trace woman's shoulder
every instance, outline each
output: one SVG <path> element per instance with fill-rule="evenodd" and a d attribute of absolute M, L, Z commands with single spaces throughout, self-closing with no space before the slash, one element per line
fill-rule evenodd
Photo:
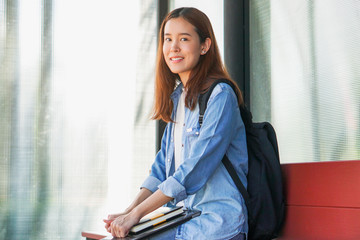
<path fill-rule="evenodd" d="M 218 83 L 214 88 L 210 96 L 209 101 L 213 99 L 215 97 L 220 94 L 224 96 L 225 97 L 231 97 L 231 96 L 235 98 L 236 100 L 236 95 L 232 88 L 229 84 L 222 82 L 220 83 Z"/>

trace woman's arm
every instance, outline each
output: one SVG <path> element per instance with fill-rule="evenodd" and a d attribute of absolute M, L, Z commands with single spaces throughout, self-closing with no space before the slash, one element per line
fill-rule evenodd
<path fill-rule="evenodd" d="M 141 218 L 147 214 L 153 211 L 167 203 L 173 199 L 173 198 L 167 196 L 162 193 L 161 190 L 158 190 L 148 198 L 134 208 L 132 211 L 133 212 Z"/>
<path fill-rule="evenodd" d="M 111 234 L 115 237 L 125 237 L 129 232 L 132 226 L 138 223 L 142 217 L 151 212 L 155 210 L 168 202 L 172 200 L 172 198 L 165 195 L 159 190 L 158 190 L 146 198 L 140 203 L 139 203 L 134 207 L 132 209 L 129 213 L 122 215 L 118 216 L 116 219 L 111 222 L 109 229 Z M 141 196 L 144 197 L 145 195 Z"/>
<path fill-rule="evenodd" d="M 132 210 L 150 196 L 151 196 L 152 192 L 149 190 L 145 188 L 141 188 L 140 192 L 137 195 L 134 200 L 130 205 L 128 208 L 126 208 L 123 212 L 115 214 L 110 214 L 108 215 L 108 219 L 104 219 L 105 225 L 105 229 L 109 232 L 111 232 L 110 224 L 117 218 L 123 215 L 129 214 Z"/>
<path fill-rule="evenodd" d="M 128 213 L 134 209 L 134 208 L 140 204 L 149 197 L 153 194 L 151 191 L 145 188 L 141 188 L 140 192 L 138 194 L 130 206 L 126 209 L 127 213 Z"/>

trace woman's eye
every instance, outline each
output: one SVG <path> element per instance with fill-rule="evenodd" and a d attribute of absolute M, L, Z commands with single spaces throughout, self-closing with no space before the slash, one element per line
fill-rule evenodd
<path fill-rule="evenodd" d="M 182 38 L 179 40 L 183 41 L 187 41 L 188 39 L 186 38 Z"/>
<path fill-rule="evenodd" d="M 171 39 L 169 38 L 165 38 L 165 41 L 171 41 Z"/>

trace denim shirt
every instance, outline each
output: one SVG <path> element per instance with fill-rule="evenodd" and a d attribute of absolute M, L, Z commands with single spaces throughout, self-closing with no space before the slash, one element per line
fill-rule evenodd
<path fill-rule="evenodd" d="M 247 218 L 247 211 L 242 197 L 221 161 L 225 153 L 233 165 L 242 183 L 247 186 L 246 176 L 248 169 L 248 160 L 246 142 L 245 128 L 240 115 L 236 96 L 229 84 L 219 83 L 214 89 L 209 99 L 201 129 L 198 121 L 199 117 L 199 105 L 192 111 L 185 107 L 185 123 L 182 140 L 184 145 L 182 163 L 175 172 L 174 165 L 174 123 L 168 123 L 163 135 L 160 149 L 151 168 L 151 173 L 141 186 L 153 192 L 159 189 L 167 196 L 174 198 L 167 206 L 173 206 L 180 201 L 184 200 L 184 207 L 202 211 L 201 215 L 181 225 L 177 229 L 176 239 L 191 239 L 202 240 L 229 239 L 241 232 L 247 234 L 248 229 Z M 178 101 L 182 91 L 182 83 L 175 90 L 171 96 L 174 106 L 171 119 L 175 119 Z"/>

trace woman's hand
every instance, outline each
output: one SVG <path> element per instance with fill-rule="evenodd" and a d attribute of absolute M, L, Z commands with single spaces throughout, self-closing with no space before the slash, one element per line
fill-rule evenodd
<path fill-rule="evenodd" d="M 145 188 L 142 188 L 135 200 L 132 204 L 124 213 L 116 214 L 112 214 L 108 216 L 108 219 L 104 219 L 105 225 L 106 230 L 114 236 L 117 237 L 125 237 L 129 232 L 132 226 L 138 223 L 142 217 L 158 208 L 163 205 L 172 200 L 173 198 L 167 196 L 162 193 L 161 190 L 158 190 L 154 193 L 153 193 Z"/>
<path fill-rule="evenodd" d="M 109 219 L 103 221 L 106 223 L 105 227 L 109 233 L 110 232 L 114 237 L 123 237 L 127 236 L 131 228 L 140 221 L 140 216 L 139 216 L 133 212 L 129 212 L 131 213 L 121 214 L 115 214 L 109 215 Z"/>
<path fill-rule="evenodd" d="M 126 215 L 128 213 L 124 212 L 123 213 L 113 214 L 108 215 L 108 219 L 103 219 L 103 221 L 105 222 L 105 226 L 106 232 L 107 230 L 110 234 L 111 232 L 110 224 L 118 217 L 122 215 Z"/>
<path fill-rule="evenodd" d="M 136 197 L 134 201 L 132 203 L 124 212 L 116 214 L 112 214 L 108 215 L 108 219 L 104 219 L 103 221 L 105 222 L 105 228 L 110 234 L 111 232 L 111 226 L 112 222 L 116 219 L 120 217 L 124 217 L 127 215 L 137 206 L 150 196 L 152 193 L 151 191 L 145 188 L 142 188 L 139 193 Z"/>
<path fill-rule="evenodd" d="M 131 209 L 129 208 L 124 211 L 120 213 L 114 214 L 110 214 L 108 215 L 108 219 L 103 219 L 103 220 L 105 223 L 105 228 L 110 234 L 111 232 L 110 225 L 116 218 L 126 214 L 130 213 Z"/>

